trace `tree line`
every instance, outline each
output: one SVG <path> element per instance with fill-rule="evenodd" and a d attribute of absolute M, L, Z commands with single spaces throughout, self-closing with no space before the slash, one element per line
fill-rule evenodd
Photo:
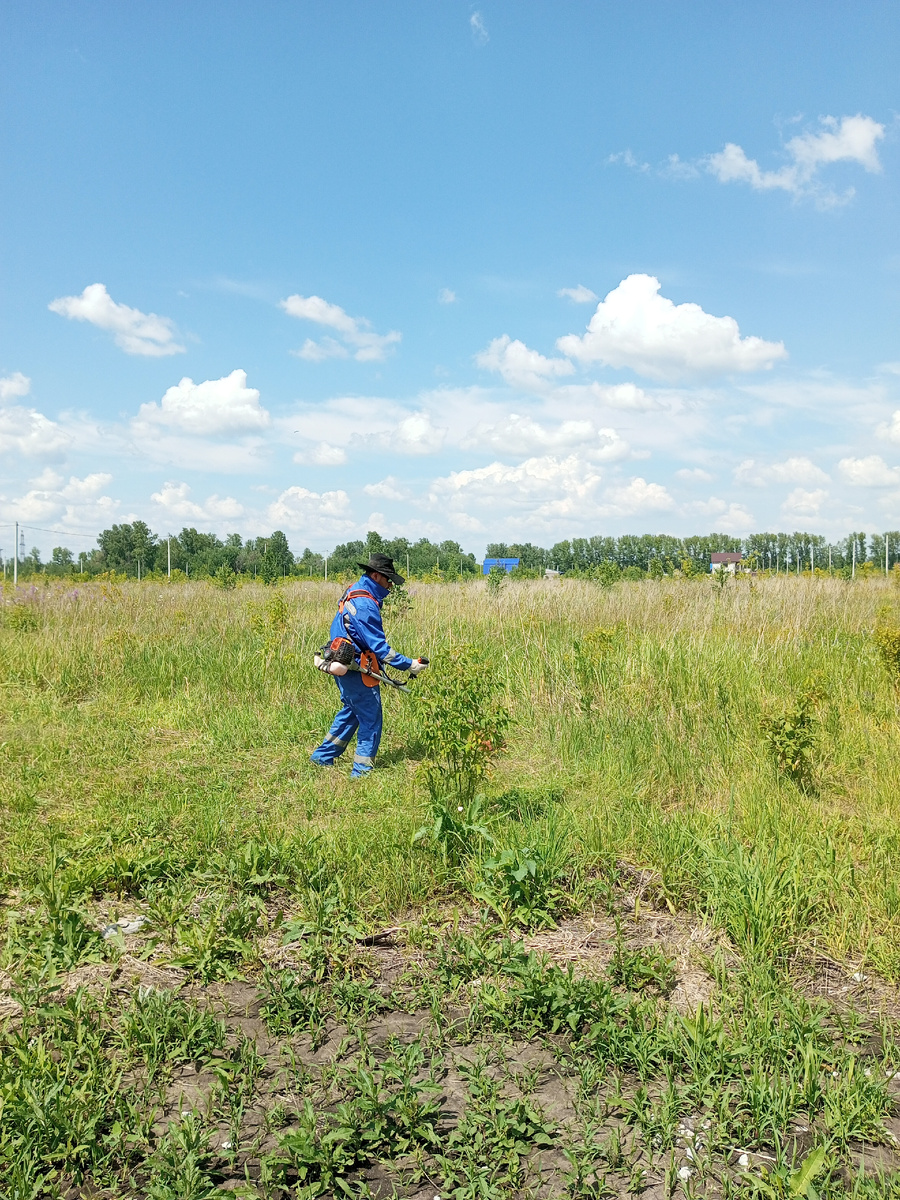
<path fill-rule="evenodd" d="M 590 573 L 605 564 L 614 565 L 619 571 L 645 574 L 670 573 L 676 569 L 688 574 L 708 571 L 714 552 L 740 552 L 753 565 L 760 569 L 790 571 L 818 568 L 840 570 L 868 562 L 884 569 L 886 544 L 888 567 L 900 562 L 900 531 L 889 531 L 883 534 L 853 533 L 831 544 L 823 536 L 806 532 L 753 534 L 744 538 L 718 533 L 680 538 L 668 535 L 648 535 L 598 536 L 560 541 L 548 549 L 529 543 L 492 543 L 487 546 L 486 557 L 519 558 L 525 571 L 554 569 L 564 573 Z"/>
<path fill-rule="evenodd" d="M 77 555 L 66 547 L 55 547 L 47 563 L 35 547 L 18 566 L 23 579 L 35 574 L 62 577 L 78 573 L 92 577 L 112 571 L 130 577 L 161 577 L 171 572 L 179 577 L 257 578 L 270 583 L 284 577 L 317 578 L 325 576 L 349 576 L 375 551 L 389 554 L 403 575 L 455 579 L 481 574 L 481 563 L 452 539 L 436 543 L 426 539 L 386 538 L 372 530 L 362 539 L 339 544 L 326 556 L 307 548 L 295 556 L 283 531 L 276 530 L 267 536 L 244 539 L 235 532 L 224 539 L 186 527 L 178 535 L 157 535 L 141 520 L 115 525 L 99 534 L 96 548 Z M 753 534 L 745 538 L 719 533 L 680 538 L 668 535 L 597 536 L 560 541 L 548 548 L 530 543 L 488 543 L 485 558 L 520 558 L 519 575 L 535 575 L 551 568 L 565 574 L 594 574 L 612 571 L 634 578 L 680 572 L 687 574 L 708 572 L 712 553 L 722 551 L 740 552 L 757 568 L 786 571 L 815 567 L 843 571 L 868 563 L 882 569 L 900 563 L 900 530 L 881 534 L 853 533 L 831 544 L 823 536 L 805 532 Z M 6 561 L 3 571 L 8 578 L 11 562 Z"/>
<path fill-rule="evenodd" d="M 177 578 L 217 578 L 223 582 L 249 576 L 271 584 L 284 577 L 317 578 L 328 576 L 341 577 L 358 572 L 357 563 L 366 561 L 373 552 L 389 553 L 402 573 L 419 577 L 431 575 L 452 579 L 480 573 L 480 564 L 455 541 L 432 542 L 425 537 L 413 542 L 405 538 L 386 539 L 376 532 L 369 532 L 366 539 L 339 544 L 327 556 L 306 548 L 295 556 L 283 531 L 244 540 L 235 532 L 222 540 L 216 535 L 185 527 L 178 535 L 157 535 L 140 519 L 130 524 L 115 524 L 99 534 L 96 548 L 78 555 L 66 547 L 55 547 L 48 562 L 42 562 L 39 549 L 34 547 L 19 564 L 18 573 L 22 579 L 38 574 L 54 577 L 103 575 L 112 572 L 134 578 L 158 578 L 172 574 Z M 4 574 L 9 577 L 12 562 L 4 562 Z"/>

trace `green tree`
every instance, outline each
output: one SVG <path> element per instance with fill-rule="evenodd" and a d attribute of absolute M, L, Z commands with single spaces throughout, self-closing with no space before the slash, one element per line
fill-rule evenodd
<path fill-rule="evenodd" d="M 294 557 L 290 550 L 286 535 L 281 530 L 275 530 L 268 540 L 267 555 L 277 568 L 280 574 L 290 573 L 294 564 Z"/>
<path fill-rule="evenodd" d="M 136 575 L 138 562 L 142 564 L 142 572 L 153 568 L 158 540 L 145 522 L 138 520 L 131 524 L 113 525 L 110 529 L 104 530 L 97 538 L 103 560 L 103 569 L 113 570 L 131 575 Z"/>

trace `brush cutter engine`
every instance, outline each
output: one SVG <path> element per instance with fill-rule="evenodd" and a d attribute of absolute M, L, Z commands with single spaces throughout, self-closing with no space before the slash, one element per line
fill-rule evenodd
<path fill-rule="evenodd" d="M 337 676 L 344 676 L 354 663 L 355 651 L 354 644 L 345 638 L 337 637 L 327 644 L 321 647 L 314 657 L 314 665 L 321 671 Z"/>

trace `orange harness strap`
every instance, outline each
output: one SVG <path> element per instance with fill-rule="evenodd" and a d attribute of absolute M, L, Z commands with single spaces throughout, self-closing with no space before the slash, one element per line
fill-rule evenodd
<path fill-rule="evenodd" d="M 376 657 L 373 652 L 356 647 L 360 652 L 360 661 L 361 675 L 364 685 L 368 687 L 378 687 L 380 681 L 365 672 L 380 671 L 380 666 Z M 378 599 L 365 589 L 356 589 L 345 592 L 340 601 L 338 610 L 342 617 L 345 628 L 349 634 L 343 612 L 346 601 L 359 597 L 365 597 L 374 601 L 380 606 Z"/>

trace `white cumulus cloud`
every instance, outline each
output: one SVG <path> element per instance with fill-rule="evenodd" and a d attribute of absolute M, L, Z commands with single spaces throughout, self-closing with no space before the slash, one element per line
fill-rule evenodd
<path fill-rule="evenodd" d="M 339 335 L 341 342 L 327 336 L 317 343 L 308 338 L 297 355 L 309 361 L 319 361 L 331 357 L 347 357 L 351 355 L 359 362 L 384 360 L 389 349 L 401 341 L 402 334 L 395 330 L 383 335 L 375 334 L 368 319 L 351 317 L 344 309 L 317 296 L 305 297 L 295 293 L 281 302 L 281 308 L 289 315 L 302 320 L 307 320 L 333 330 Z"/>
<path fill-rule="evenodd" d="M 26 493 L 12 502 L 11 507 L 18 519 L 25 522 L 53 522 L 77 528 L 92 527 L 100 528 L 116 518 L 119 502 L 101 493 L 113 479 L 110 474 L 99 472 L 89 474 L 82 479 L 72 475 L 66 483 L 63 477 L 49 469 L 30 481 L 32 486 Z"/>
<path fill-rule="evenodd" d="M 299 450 L 294 456 L 293 461 L 297 463 L 303 463 L 308 461 L 310 457 L 316 465 L 325 466 L 339 466 L 347 463 L 347 455 L 345 449 L 322 440 L 308 453 Z"/>
<path fill-rule="evenodd" d="M 565 458 L 550 456 L 532 457 L 516 467 L 498 461 L 481 468 L 457 471 L 433 481 L 430 492 L 431 501 L 435 506 L 469 510 L 475 505 L 490 511 L 527 510 L 528 515 L 540 523 L 553 518 L 581 516 L 585 505 L 594 506 L 596 492 L 601 480 L 601 474 L 580 456 L 571 455 Z"/>
<path fill-rule="evenodd" d="M 743 506 L 737 503 L 730 503 L 718 497 L 712 496 L 706 501 L 693 503 L 687 506 L 687 511 L 711 522 L 715 529 L 726 533 L 737 534 L 749 532 L 753 529 L 755 522 L 753 515 Z"/>
<path fill-rule="evenodd" d="M 619 368 L 630 368 L 653 379 L 672 381 L 688 377 L 761 370 L 788 356 L 782 342 L 773 343 L 754 336 L 742 337 L 737 323 L 732 317 L 713 317 L 695 303 L 676 304 L 659 294 L 661 284 L 654 276 L 635 274 L 626 278 L 599 303 L 584 335 L 567 335 L 558 339 L 557 346 L 562 353 L 585 364 L 596 362 Z"/>
<path fill-rule="evenodd" d="M 352 440 L 375 445 L 391 453 L 413 456 L 423 456 L 437 453 L 443 446 L 448 429 L 434 424 L 430 415 L 425 412 L 416 412 L 401 419 L 393 428 L 368 435 L 355 435 Z"/>
<path fill-rule="evenodd" d="M 664 511 L 674 508 L 675 502 L 666 488 L 662 485 L 647 481 L 641 477 L 635 477 L 628 484 L 609 488 L 605 493 L 606 511 L 609 515 L 628 516 L 654 511 Z"/>
<path fill-rule="evenodd" d="M 300 349 L 294 352 L 295 356 L 310 362 L 318 363 L 331 358 L 348 358 L 351 354 L 345 345 L 330 337 L 324 337 L 318 342 L 313 339 L 307 338 Z"/>
<path fill-rule="evenodd" d="M 853 194 L 852 188 L 842 196 L 821 187 L 819 176 L 822 167 L 838 162 L 855 162 L 869 172 L 881 171 L 876 144 L 884 137 L 885 127 L 869 116 L 858 115 L 839 119 L 830 116 L 821 118 L 819 129 L 798 135 L 787 142 L 785 149 L 790 161 L 777 170 L 763 170 L 755 159 L 749 158 L 741 146 L 735 143 L 727 143 L 723 150 L 707 157 L 706 168 L 721 182 L 743 182 L 758 190 L 783 190 L 797 197 L 811 194 L 827 207 L 850 198 Z"/>
<path fill-rule="evenodd" d="M 33 408 L 10 404 L 0 405 L 0 454 L 22 455 L 27 458 L 59 459 L 71 442 L 70 436 L 55 422 Z"/>
<path fill-rule="evenodd" d="M 30 393 L 31 379 L 20 372 L 15 372 L 10 375 L 0 379 L 0 402 L 5 401 L 10 398 L 22 397 Z"/>
<path fill-rule="evenodd" d="M 609 461 L 626 457 L 630 447 L 613 428 L 597 428 L 591 420 L 566 420 L 553 427 L 544 426 L 530 416 L 510 413 L 501 421 L 494 423 L 481 422 L 468 432 L 461 444 L 465 449 L 488 449 L 510 454 L 531 454 L 542 451 L 568 451 L 577 449 L 595 460 Z"/>
<path fill-rule="evenodd" d="M 368 495 L 376 498 L 397 501 L 407 499 L 409 495 L 408 491 L 402 487 L 394 476 L 388 476 L 382 480 L 372 484 L 365 485 L 363 491 Z"/>
<path fill-rule="evenodd" d="M 713 475 L 701 468 L 683 468 L 676 471 L 675 475 L 678 479 L 688 483 L 695 482 L 701 483 L 710 482 L 714 479 Z"/>
<path fill-rule="evenodd" d="M 557 295 L 562 298 L 567 298 L 576 303 L 589 303 L 600 299 L 592 290 L 580 284 L 570 288 L 561 288 L 557 291 Z"/>
<path fill-rule="evenodd" d="M 104 284 L 96 283 L 86 287 L 80 296 L 68 296 L 55 299 L 48 306 L 50 310 L 69 319 L 83 321 L 113 333 L 116 345 L 128 354 L 153 357 L 160 357 L 185 352 L 185 347 L 177 342 L 177 334 L 173 321 L 152 313 L 146 314 L 137 309 L 113 301 Z"/>
<path fill-rule="evenodd" d="M 452 289 L 445 287 L 438 292 L 438 302 L 445 305 L 455 303 L 457 300 L 457 295 Z"/>
<path fill-rule="evenodd" d="M 315 537 L 339 537 L 348 533 L 353 529 L 349 497 L 344 490 L 336 490 L 317 493 L 300 486 L 292 486 L 284 491 L 267 509 L 268 520 L 275 526 L 299 531 L 308 539 Z"/>
<path fill-rule="evenodd" d="M 797 485 L 822 483 L 829 481 L 829 476 L 806 456 L 795 456 L 781 462 L 766 464 L 759 463 L 752 459 L 746 459 L 734 470 L 734 477 L 736 482 L 762 487 L 775 483 L 793 483 Z"/>
<path fill-rule="evenodd" d="M 160 517 L 178 520 L 187 520 L 209 525 L 222 520 L 240 517 L 244 512 L 244 507 L 235 498 L 210 495 L 204 503 L 199 504 L 190 499 L 191 488 L 186 483 L 166 482 L 159 491 L 151 495 L 151 500 L 160 511 Z"/>
<path fill-rule="evenodd" d="M 551 379 L 572 374 L 575 368 L 567 359 L 549 358 L 530 348 L 519 340 L 512 340 L 507 334 L 493 340 L 486 349 L 476 355 L 476 364 L 483 369 L 498 373 L 508 384 L 526 391 L 544 391 Z"/>
<path fill-rule="evenodd" d="M 141 406 L 135 423 L 140 426 L 164 426 L 197 436 L 253 431 L 266 428 L 270 423 L 269 413 L 259 404 L 259 390 L 247 387 L 246 371 L 236 370 L 223 378 L 196 383 L 188 377 L 168 389 L 159 404 L 152 402 Z"/>
<path fill-rule="evenodd" d="M 825 489 L 808 490 L 798 486 L 790 492 L 781 507 L 781 516 L 787 519 L 815 518 L 819 516 L 822 506 L 827 499 L 829 494 Z"/>
<path fill-rule="evenodd" d="M 881 424 L 877 427 L 876 433 L 881 437 L 896 444 L 900 444 L 900 408 L 892 414 L 890 422 Z"/>
<path fill-rule="evenodd" d="M 642 411 L 659 410 L 662 406 L 659 401 L 631 382 L 609 385 L 594 381 L 588 384 L 564 384 L 556 388 L 553 394 L 557 400 L 575 402 L 592 401 L 601 406 L 625 410 Z"/>
<path fill-rule="evenodd" d="M 345 446 L 351 450 L 374 450 L 414 456 L 430 455 L 442 449 L 449 430 L 441 424 L 437 424 L 425 405 L 417 411 L 411 411 L 396 401 L 369 396 L 342 396 L 321 403 L 304 405 L 293 417 L 283 419 L 286 426 L 312 444 L 326 443 L 331 447 Z M 428 404 L 439 415 L 451 408 L 451 401 L 442 404 Z M 294 461 L 304 462 L 311 450 L 301 449 Z"/>
<path fill-rule="evenodd" d="M 873 487 L 893 486 L 900 482 L 900 468 L 890 467 L 880 455 L 871 455 L 863 458 L 847 457 L 838 462 L 838 471 L 842 480 L 852 486 Z"/>

